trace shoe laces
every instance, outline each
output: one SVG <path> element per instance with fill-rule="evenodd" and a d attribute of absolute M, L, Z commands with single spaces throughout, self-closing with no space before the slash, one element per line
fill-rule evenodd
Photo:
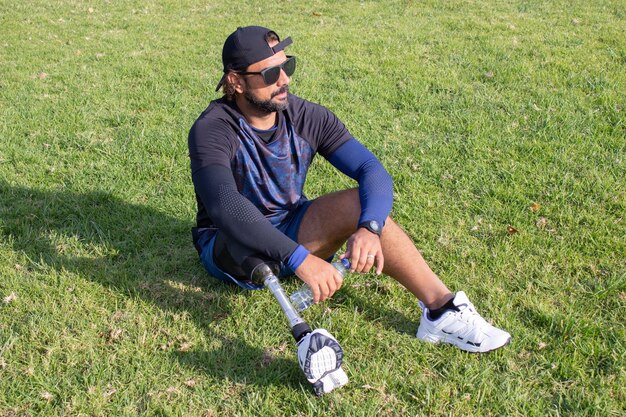
<path fill-rule="evenodd" d="M 469 303 L 465 305 L 457 306 L 460 309 L 459 314 L 461 319 L 475 327 L 480 328 L 489 326 L 489 323 L 477 312 L 472 303 Z"/>

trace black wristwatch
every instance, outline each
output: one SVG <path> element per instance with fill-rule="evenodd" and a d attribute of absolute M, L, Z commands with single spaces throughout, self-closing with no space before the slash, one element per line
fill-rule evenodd
<path fill-rule="evenodd" d="M 377 221 L 373 220 L 369 220 L 371 221 L 366 221 L 359 224 L 357 228 L 364 228 L 380 237 L 382 233 L 382 229 L 380 225 Z"/>

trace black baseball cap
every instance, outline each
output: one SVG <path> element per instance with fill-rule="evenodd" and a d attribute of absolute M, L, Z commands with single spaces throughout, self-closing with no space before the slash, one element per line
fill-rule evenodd
<path fill-rule="evenodd" d="M 218 84 L 215 91 L 218 91 L 225 81 L 228 71 L 233 70 L 241 70 L 246 68 L 250 65 L 270 57 L 278 52 L 283 50 L 292 43 L 291 36 L 282 41 L 275 32 L 267 28 L 256 26 L 248 26 L 246 27 L 238 27 L 236 31 L 229 35 L 224 44 L 222 54 L 223 67 L 224 74 Z M 267 39 L 270 34 L 274 35 L 279 39 L 279 43 L 273 47 L 269 46 Z"/>

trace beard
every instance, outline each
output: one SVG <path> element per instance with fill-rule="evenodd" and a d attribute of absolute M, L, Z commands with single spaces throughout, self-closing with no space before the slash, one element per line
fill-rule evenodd
<path fill-rule="evenodd" d="M 271 95 L 271 98 L 268 100 L 260 100 L 258 97 L 254 96 L 251 89 L 247 88 L 244 93 L 244 98 L 254 107 L 260 112 L 265 113 L 270 113 L 287 110 L 288 105 L 288 101 L 286 100 L 277 103 L 272 101 L 274 97 L 285 92 L 289 93 L 289 89 L 288 85 L 285 85 Z"/>

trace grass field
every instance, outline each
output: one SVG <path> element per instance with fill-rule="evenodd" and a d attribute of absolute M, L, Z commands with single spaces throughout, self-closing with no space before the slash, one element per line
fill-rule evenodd
<path fill-rule="evenodd" d="M 0 1 L 0 298 L 0 416 L 254 416 L 258 415 L 391 416 L 623 416 L 626 412 L 626 11 L 622 1 L 370 1 L 312 2 L 76 1 Z M 415 300 L 389 277 L 351 276 L 333 299 L 304 313 L 310 324 L 330 330 L 342 342 L 350 384 L 326 397 L 316 399 L 299 369 L 285 319 L 268 291 L 247 293 L 211 281 L 199 263 L 189 237 L 196 213 L 185 138 L 192 123 L 211 100 L 221 71 L 221 48 L 225 37 L 239 25 L 263 24 L 294 40 L 289 52 L 299 56 L 290 91 L 332 109 L 355 135 L 378 156 L 394 178 L 395 203 L 393 213 L 449 288 L 466 291 L 482 313 L 514 336 L 511 346 L 487 355 L 469 355 L 452 347 L 427 345 L 414 338 L 420 315 Z M 318 157 L 305 187 L 309 198 L 354 185 Z M 284 284 L 289 292 L 299 286 L 295 279 Z"/>

